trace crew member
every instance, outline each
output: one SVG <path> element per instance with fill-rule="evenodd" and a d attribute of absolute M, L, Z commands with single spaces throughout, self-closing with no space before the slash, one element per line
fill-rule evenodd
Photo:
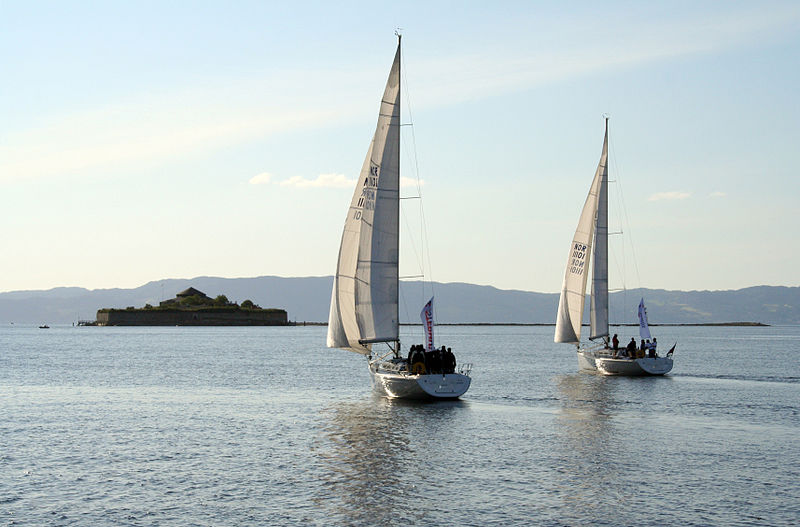
<path fill-rule="evenodd" d="M 443 360 L 443 373 L 454 373 L 456 366 L 456 360 L 454 355 L 451 350 L 451 348 L 447 348 L 444 355 Z"/>
<path fill-rule="evenodd" d="M 633 357 L 635 355 L 636 349 L 636 345 L 635 338 L 632 337 L 631 340 L 626 347 L 625 351 L 625 355 L 629 357 Z"/>

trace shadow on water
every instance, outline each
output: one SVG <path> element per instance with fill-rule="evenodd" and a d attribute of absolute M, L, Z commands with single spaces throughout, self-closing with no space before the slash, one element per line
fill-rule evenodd
<path fill-rule="evenodd" d="M 387 399 L 376 395 L 362 401 L 339 402 L 324 409 L 322 431 L 313 452 L 322 467 L 321 484 L 315 503 L 333 519 L 332 524 L 340 522 L 350 525 L 391 525 L 418 520 L 420 509 L 425 509 L 426 493 L 420 490 L 424 483 L 424 474 L 420 474 L 421 467 L 430 467 L 435 461 L 426 457 L 440 430 L 445 429 L 458 411 L 468 405 L 460 401 L 414 402 Z"/>

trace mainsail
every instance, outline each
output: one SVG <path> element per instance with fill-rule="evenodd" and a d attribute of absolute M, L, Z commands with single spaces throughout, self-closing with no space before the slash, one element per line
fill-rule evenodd
<path fill-rule="evenodd" d="M 595 225 L 594 260 L 592 275 L 592 284 L 590 314 L 590 340 L 609 336 L 608 323 L 608 308 L 609 304 L 608 291 L 608 171 L 607 167 L 608 147 L 608 119 L 606 117 L 604 142 L 601 156 L 595 178 L 599 178 L 599 186 L 597 212 Z"/>
<path fill-rule="evenodd" d="M 589 263 L 591 259 L 592 242 L 598 243 L 595 236 L 596 229 L 601 238 L 602 253 L 595 252 L 596 259 L 603 259 L 601 263 L 595 265 L 594 273 L 598 274 L 600 279 L 596 286 L 593 278 L 592 326 L 591 331 L 593 337 L 608 334 L 608 275 L 607 252 L 607 161 L 608 127 L 606 118 L 606 130 L 601 157 L 588 195 L 586 199 L 570 249 L 559 303 L 554 340 L 557 343 L 580 343 L 580 338 Z M 600 228 L 597 223 L 602 213 L 603 224 Z M 595 296 L 601 297 L 595 300 Z M 604 203 L 600 205 L 601 199 Z"/>
<path fill-rule="evenodd" d="M 399 337 L 398 324 L 399 185 L 400 110 L 400 40 L 381 102 L 377 126 L 356 186 L 343 230 L 332 294 L 328 328 L 327 345 L 369 355 L 372 343 L 397 341 Z"/>

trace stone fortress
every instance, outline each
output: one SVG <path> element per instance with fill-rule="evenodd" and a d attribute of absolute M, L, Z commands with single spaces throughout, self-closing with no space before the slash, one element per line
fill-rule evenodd
<path fill-rule="evenodd" d="M 274 326 L 289 325 L 286 310 L 272 308 L 264 309 L 254 304 L 249 300 L 245 300 L 241 305 L 228 301 L 224 294 L 212 299 L 197 289 L 191 287 L 177 294 L 175 298 L 162 301 L 157 308 L 148 304 L 142 308 L 129 307 L 124 309 L 113 309 L 105 308 L 97 311 L 97 325 L 104 326 Z"/>

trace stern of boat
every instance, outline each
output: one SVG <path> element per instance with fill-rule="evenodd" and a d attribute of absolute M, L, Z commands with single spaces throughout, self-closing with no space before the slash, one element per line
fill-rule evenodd
<path fill-rule="evenodd" d="M 471 385 L 471 379 L 469 375 L 472 365 L 465 365 L 460 368 L 458 373 L 416 375 L 398 368 L 390 363 L 371 363 L 370 369 L 374 390 L 390 398 L 407 399 L 456 399 L 465 393 Z"/>
<path fill-rule="evenodd" d="M 418 376 L 417 382 L 422 389 L 431 397 L 437 398 L 452 399 L 458 398 L 462 395 L 469 389 L 471 382 L 471 378 L 466 375 L 458 373 L 450 373 L 446 374 L 436 374 L 422 375 Z"/>
<path fill-rule="evenodd" d="M 662 357 L 650 358 L 645 358 L 637 359 L 637 362 L 644 372 L 650 375 L 663 375 L 671 371 L 673 367 L 673 358 Z"/>

